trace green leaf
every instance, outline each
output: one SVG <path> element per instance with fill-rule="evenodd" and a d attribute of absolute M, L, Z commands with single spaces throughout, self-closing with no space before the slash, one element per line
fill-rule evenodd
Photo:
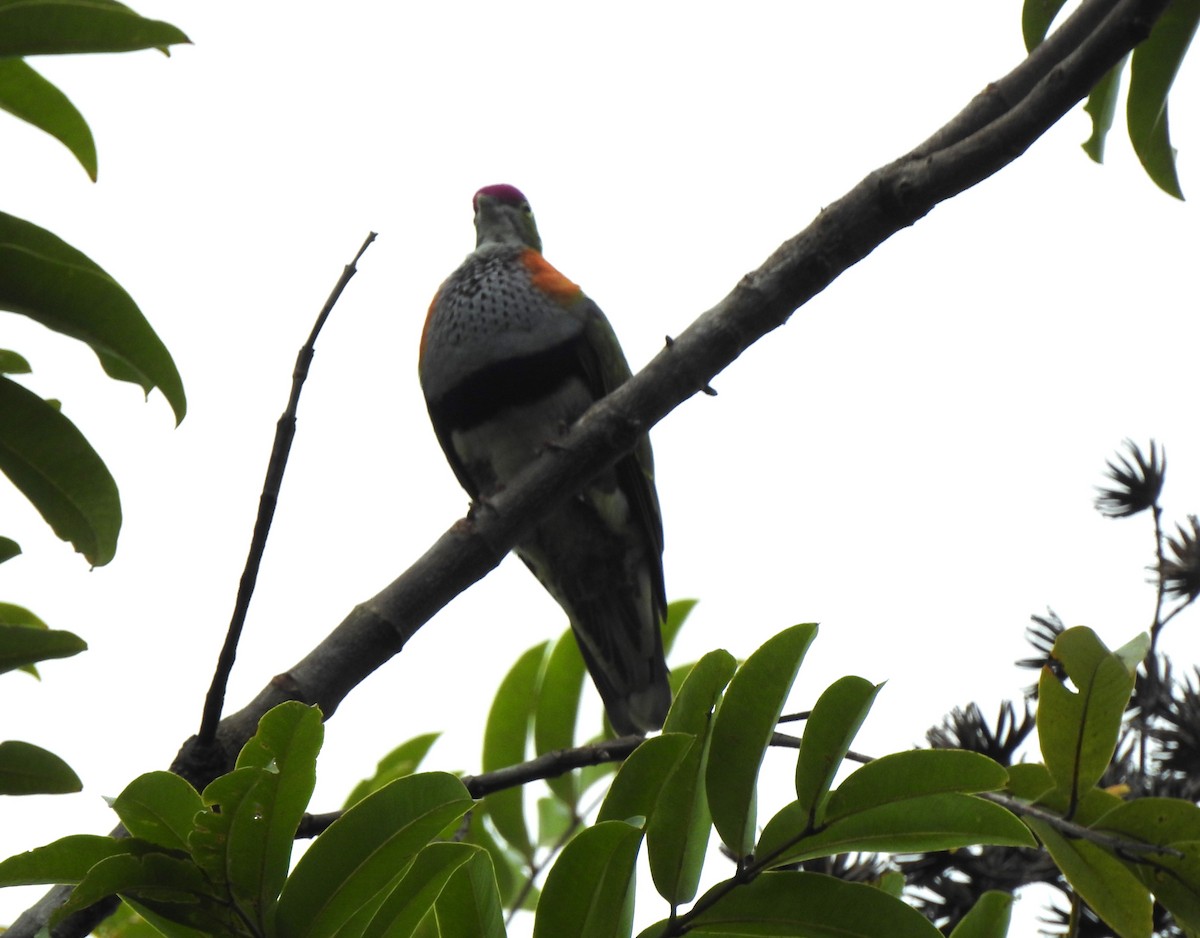
<path fill-rule="evenodd" d="M 808 938 L 941 938 L 941 933 L 915 909 L 872 886 L 842 881 L 822 874 L 789 871 L 764 873 L 752 881 L 731 890 L 694 920 L 694 929 L 688 932 L 689 938 L 722 935 L 745 936 L 802 936 Z"/>
<path fill-rule="evenodd" d="M 398 884 L 386 898 L 362 934 L 362 938 L 384 938 L 388 935 L 406 935 L 415 930 L 425 916 L 434 906 L 445 885 L 458 869 L 478 855 L 487 856 L 480 848 L 463 844 L 438 842 L 430 844 L 421 850 Z"/>
<path fill-rule="evenodd" d="M 539 846 L 552 847 L 570 834 L 576 822 L 576 817 L 568 806 L 560 798 L 544 797 L 537 800 L 538 831 L 537 839 Z"/>
<path fill-rule="evenodd" d="M 55 884 L 74 884 L 80 882 L 92 867 L 106 858 L 128 852 L 130 845 L 128 840 L 120 841 L 111 837 L 96 835 L 72 835 L 8 858 L 0 862 L 0 886 Z"/>
<path fill-rule="evenodd" d="M 1044 796 L 1055 791 L 1054 781 L 1045 765 L 1038 763 L 1018 763 L 1008 767 L 1008 781 L 1006 790 L 1014 796 L 1035 803 L 1041 803 Z"/>
<path fill-rule="evenodd" d="M 5 349 L 0 349 L 0 374 L 26 374 L 31 372 L 32 370 L 27 360 L 17 352 Z"/>
<path fill-rule="evenodd" d="M 1078 627 L 1063 632 L 1055 642 L 1051 655 L 1062 663 L 1078 693 L 1071 693 L 1048 668 L 1044 668 L 1039 683 L 1039 703 L 1036 721 L 1043 758 L 1058 789 L 1068 797 L 1069 814 L 1081 796 L 1100 780 L 1114 753 L 1124 711 L 1133 688 L 1134 676 L 1120 659 L 1109 651 L 1089 629 Z"/>
<path fill-rule="evenodd" d="M 846 676 L 833 683 L 819 698 L 806 722 L 796 767 L 796 788 L 798 801 L 814 827 L 823 820 L 822 804 L 858 730 L 870 709 L 881 685 L 875 685 L 861 677 Z"/>
<path fill-rule="evenodd" d="M 501 683 L 489 712 L 484 734 L 482 764 L 484 773 L 524 762 L 526 756 L 530 725 L 539 691 L 538 681 L 549 642 L 544 642 L 527 650 L 517 661 Z M 499 834 L 532 863 L 534 849 L 525 817 L 522 788 L 518 787 L 490 794 L 483 802 Z"/>
<path fill-rule="evenodd" d="M 988 890 L 981 895 L 972 908 L 960 921 L 950 934 L 950 938 L 1006 938 L 1010 921 L 1013 898 L 1011 894 L 996 890 Z"/>
<path fill-rule="evenodd" d="M 94 927 L 92 934 L 99 938 L 159 938 L 168 933 L 155 928 L 146 917 L 142 915 L 128 901 L 121 901 L 112 915 Z M 182 932 L 181 928 L 176 925 L 175 932 Z M 195 938 L 207 938 L 197 933 Z"/>
<path fill-rule="evenodd" d="M 712 713 L 723 690 L 732 677 L 736 669 L 736 661 L 730 653 L 724 650 L 715 650 L 705 655 L 691 670 L 675 697 L 663 727 L 663 733 L 686 733 L 697 737 L 707 732 L 710 726 Z"/>
<path fill-rule="evenodd" d="M 477 856 L 454 872 L 439 896 L 436 907 L 437 927 L 441 938 L 505 938 L 505 930 L 502 911 L 490 862 L 486 856 Z"/>
<path fill-rule="evenodd" d="M 1008 777 L 1006 769 L 982 754 L 965 750 L 943 749 L 922 749 L 894 753 L 875 759 L 859 768 L 847 778 L 829 798 L 825 818 L 832 820 L 878 805 L 946 792 L 967 793 L 996 790 L 1004 787 Z"/>
<path fill-rule="evenodd" d="M 695 599 L 682 599 L 668 603 L 667 614 L 662 626 L 662 640 L 665 655 L 669 655 L 676 639 L 683 626 L 699 601 Z"/>
<path fill-rule="evenodd" d="M 142 775 L 129 784 L 113 802 L 112 807 L 128 831 L 135 836 L 167 848 L 187 852 L 189 836 L 193 830 L 195 816 L 205 808 L 200 795 L 185 779 L 170 772 L 157 771 Z"/>
<path fill-rule="evenodd" d="M 221 879 L 228 882 L 231 897 L 246 919 L 265 929 L 287 875 L 295 833 L 314 788 L 316 759 L 323 736 L 322 716 L 318 709 L 291 700 L 273 708 L 261 718 L 256 734 L 241 749 L 235 770 L 209 784 L 203 794 L 204 803 L 218 807 L 219 813 L 208 811 L 197 817 L 197 826 L 206 832 L 208 855 L 222 864 Z M 204 834 L 197 833 L 192 840 L 198 847 Z"/>
<path fill-rule="evenodd" d="M 52 914 L 50 921 L 53 926 L 69 915 L 114 894 L 133 897 L 152 896 L 159 902 L 185 906 L 194 916 L 198 899 L 209 899 L 204 905 L 207 918 L 215 924 L 224 924 L 229 915 L 219 907 L 201 870 L 189 861 L 159 853 L 152 852 L 143 854 L 122 853 L 97 862 L 75 888 L 67 902 Z M 215 934 L 226 934 L 224 929 Z"/>
<path fill-rule="evenodd" d="M 505 848 L 494 838 L 484 822 L 484 812 L 476 810 L 469 813 L 469 821 L 464 838 L 465 842 L 476 845 L 487 851 L 491 861 L 502 904 L 505 908 L 513 901 L 520 886 L 521 859 L 516 853 Z"/>
<path fill-rule="evenodd" d="M 642 742 L 625 761 L 619 770 L 598 815 L 598 821 L 617 820 L 629 820 L 635 817 L 648 818 L 652 816 L 660 799 L 660 792 L 671 773 L 695 741 L 694 736 L 678 733 L 665 733 Z"/>
<path fill-rule="evenodd" d="M 346 811 L 309 848 L 288 878 L 275 912 L 276 933 L 294 938 L 322 938 L 333 935 L 359 910 L 396 879 L 411 859 L 450 823 L 468 811 L 473 803 L 460 779 L 445 773 L 423 773 L 398 779 Z"/>
<path fill-rule="evenodd" d="M 978 844 L 1034 847 L 1035 842 L 1022 822 L 999 805 L 968 795 L 952 792 L 918 797 L 870 807 L 832 821 L 818 832 L 808 835 L 805 816 L 798 803 L 785 806 L 766 826 L 761 836 L 757 856 L 760 862 L 781 865 L 811 858 L 850 852 L 914 853 L 953 849 Z"/>
<path fill-rule="evenodd" d="M 21 549 L 18 543 L 11 539 L 0 535 L 0 564 L 21 554 Z"/>
<path fill-rule="evenodd" d="M 548 875 L 537 910 L 533 933 L 534 938 L 606 938 L 620 934 L 626 902 L 633 884 L 634 867 L 642 835 L 639 829 L 621 821 L 603 821 L 582 832 L 567 845 Z"/>
<path fill-rule="evenodd" d="M 76 774 L 64 760 L 41 747 L 25 742 L 11 740 L 0 742 L 0 795 L 56 794 L 76 792 L 82 790 L 82 783 Z"/>
<path fill-rule="evenodd" d="M 1170 846 L 1183 856 L 1156 857 L 1153 864 L 1138 862 L 1126 862 L 1126 867 L 1136 875 L 1162 905 L 1170 911 L 1180 925 L 1190 929 L 1189 934 L 1200 933 L 1200 841 L 1192 841 L 1184 843 L 1175 843 Z"/>
<path fill-rule="evenodd" d="M 693 668 L 675 698 L 662 733 L 687 733 L 697 738 L 664 782 L 658 802 L 646 825 L 647 854 L 654 883 L 660 894 L 674 906 L 695 898 L 710 835 L 711 823 L 705 785 L 705 775 L 711 735 L 711 714 L 735 670 L 736 662 L 728 652 L 719 650 L 705 655 Z"/>
<path fill-rule="evenodd" d="M 76 635 L 66 631 L 46 629 L 40 619 L 21 607 L 5 603 L 0 605 L 0 673 L 27 666 L 38 661 L 70 657 L 87 649 L 86 643 Z M 29 616 L 39 624 L 40 628 L 24 616 Z"/>
<path fill-rule="evenodd" d="M 1105 143 L 1114 119 L 1119 92 L 1121 75 L 1129 59 L 1128 55 L 1121 59 L 1093 88 L 1084 107 L 1092 122 L 1092 133 L 1088 140 L 1083 143 L 1082 147 L 1092 160 L 1099 164 L 1103 162 Z"/>
<path fill-rule="evenodd" d="M 1024 0 L 1022 12 L 1022 32 L 1026 50 L 1031 51 L 1043 41 L 1055 17 L 1064 4 L 1066 0 Z"/>
<path fill-rule="evenodd" d="M 0 4 L 0 56 L 133 51 L 191 42 L 181 31 L 167 23 L 142 17 L 122 5 L 101 0 L 30 0 L 15 2 Z"/>
<path fill-rule="evenodd" d="M 0 213 L 0 307 L 29 316 L 44 326 L 87 343 L 97 355 L 105 372 L 116 379 L 138 383 L 146 393 L 158 386 L 170 404 L 179 423 L 187 412 L 183 385 L 170 354 L 130 296 L 115 280 L 86 256 L 48 231 L 8 214 Z M 4 11 L 13 8 L 0 6 L 0 46 L 7 37 L 2 24 Z"/>
<path fill-rule="evenodd" d="M 1042 841 L 1071 886 L 1120 938 L 1150 938 L 1152 930 L 1152 903 L 1147 888 L 1116 859 L 1102 848 L 1090 842 L 1066 838 L 1046 822 L 1027 817 L 1026 822 Z"/>
<path fill-rule="evenodd" d="M 1164 845 L 1200 840 L 1200 806 L 1181 799 L 1158 797 L 1144 797 L 1128 802 L 1123 802 L 1093 825 L 1095 829 L 1129 836 L 1144 843 Z"/>
<path fill-rule="evenodd" d="M 97 160 L 94 142 L 89 128 L 82 115 L 61 91 L 20 58 L 0 58 L 0 108 L 44 131 L 62 142 L 77 159 L 94 182 L 97 176 Z"/>
<path fill-rule="evenodd" d="M 573 634 L 568 629 L 557 641 L 550 652 L 541 677 L 534 722 L 535 753 L 539 755 L 551 751 L 568 748 L 574 745 L 578 710 L 584 683 L 585 666 Z M 577 808 L 579 795 L 579 781 L 577 773 L 571 772 L 545 780 L 550 789 L 574 812 Z"/>
<path fill-rule="evenodd" d="M 0 375 L 0 469 L 29 500 L 61 539 L 68 541 L 95 566 L 105 565 L 114 557 L 121 521 L 121 508 L 116 484 L 102 460 L 71 421 L 32 392 Z M 4 288 L 4 246 L 0 243 L 0 293 Z"/>
<path fill-rule="evenodd" d="M 1183 856 L 1165 854 L 1146 857 L 1134 856 L 1124 862 L 1126 866 L 1182 924 L 1194 930 L 1200 929 L 1200 806 L 1179 799 L 1147 797 L 1125 802 L 1103 816 L 1093 827 L 1104 832 L 1120 835 L 1142 843 L 1162 845 Z"/>
<path fill-rule="evenodd" d="M 728 848 L 740 859 L 752 849 L 755 824 L 755 791 L 760 766 L 800 664 L 817 631 L 815 623 L 792 627 L 771 638 L 748 658 L 732 679 L 714 721 L 706 778 L 709 806 L 715 828 Z"/>
<path fill-rule="evenodd" d="M 376 771 L 373 776 L 358 783 L 347 798 L 342 809 L 348 808 L 393 780 L 413 774 L 418 768 L 432 746 L 442 734 L 434 732 L 420 735 L 399 745 L 378 762 Z"/>
<path fill-rule="evenodd" d="M 1127 124 L 1131 143 L 1148 175 L 1164 192 L 1183 199 L 1175 163 L 1176 152 L 1170 141 L 1168 113 L 1168 95 L 1200 21 L 1200 0 L 1173 0 L 1154 26 L 1149 37 L 1133 50 L 1130 85 L 1127 100 Z"/>

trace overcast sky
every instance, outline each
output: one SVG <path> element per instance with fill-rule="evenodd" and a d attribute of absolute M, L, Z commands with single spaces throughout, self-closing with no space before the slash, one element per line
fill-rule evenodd
<path fill-rule="evenodd" d="M 1018 3 L 894 3 L 603 4 L 601 15 L 563 4 L 137 3 L 136 7 L 180 26 L 196 44 L 172 52 L 36 61 L 89 118 L 100 153 L 96 185 L 54 139 L 0 114 L 0 209 L 45 226 L 93 258 L 129 290 L 175 356 L 189 395 L 189 416 L 177 431 L 163 398 L 106 379 L 87 348 L 1 313 L 2 342 L 31 359 L 30 388 L 57 399 L 103 455 L 120 483 L 126 519 L 116 561 L 92 573 L 12 491 L 0 487 L 0 520 L 26 554 L 0 567 L 0 596 L 89 641 L 86 655 L 44 665 L 41 686 L 18 674 L 0 683 L 3 736 L 37 741 L 64 756 L 85 780 L 82 796 L 13 799 L 0 807 L 4 855 L 72 832 L 105 832 L 114 822 L 103 802 L 140 772 L 164 767 L 196 725 L 245 554 L 276 419 L 285 404 L 294 356 L 341 269 L 371 229 L 380 232 L 323 334 L 300 411 L 299 433 L 230 693 L 234 710 L 415 559 L 468 505 L 429 428 L 416 374 L 417 341 L 431 295 L 474 244 L 470 197 L 482 184 L 514 183 L 531 199 L 549 258 L 607 311 L 635 369 L 864 174 L 912 148 L 1022 58 Z M 1013 669 L 1029 614 L 1054 606 L 1068 624 L 1090 624 L 1114 648 L 1148 625 L 1154 596 L 1144 577 L 1153 547 L 1148 520 L 1104 521 L 1090 507 L 1103 464 L 1125 436 L 1166 444 L 1168 519 L 1200 511 L 1200 441 L 1197 437 L 1196 209 L 1160 193 L 1139 169 L 1119 126 L 1102 168 L 1081 153 L 1088 121 L 1076 111 L 1012 166 L 890 240 L 713 381 L 719 397 L 689 400 L 653 431 L 670 597 L 702 600 L 676 651 L 679 663 L 721 646 L 742 657 L 787 624 L 822 622 L 792 698 L 798 709 L 846 672 L 888 683 L 854 748 L 874 753 L 914 745 L 948 708 L 976 699 L 989 713 L 1033 679 Z M 429 765 L 477 772 L 482 721 L 495 686 L 521 650 L 564 629 L 562 612 L 513 558 L 430 622 L 403 653 L 352 695 L 328 726 L 314 809 L 330 810 L 393 744 L 424 731 L 445 730 Z M 1184 192 L 1200 187 L 1195 62 L 1171 103 Z M 1194 613 L 1169 627 L 1164 646 L 1188 666 L 1200 657 Z M 9 920 L 39 889 L 0 894 L 0 921 Z M 787 787 L 791 769 L 768 762 Z"/>

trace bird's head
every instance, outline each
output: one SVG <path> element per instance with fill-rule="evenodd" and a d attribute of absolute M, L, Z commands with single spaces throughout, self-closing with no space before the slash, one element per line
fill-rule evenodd
<path fill-rule="evenodd" d="M 477 235 L 477 247 L 487 244 L 517 244 L 532 248 L 540 253 L 542 248 L 535 221 L 528 201 L 520 191 L 511 185 L 498 184 L 483 187 L 474 195 L 475 224 Z"/>

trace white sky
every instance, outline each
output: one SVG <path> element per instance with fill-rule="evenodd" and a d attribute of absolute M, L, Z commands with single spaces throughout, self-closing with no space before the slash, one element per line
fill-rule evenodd
<path fill-rule="evenodd" d="M 102 801 L 140 772 L 164 767 L 198 723 L 203 695 L 232 605 L 276 420 L 285 403 L 294 356 L 335 279 L 370 229 L 380 232 L 323 335 L 301 406 L 299 432 L 230 696 L 235 710 L 418 556 L 467 506 L 430 430 L 415 372 L 418 335 L 431 294 L 473 245 L 470 198 L 479 185 L 509 181 L 530 196 L 550 259 L 606 309 L 635 368 L 862 176 L 922 140 L 1021 58 L 1018 2 L 887 4 L 605 4 L 602 16 L 557 3 L 342 5 L 159 3 L 136 8 L 179 25 L 196 43 L 165 58 L 155 52 L 35 62 L 89 118 L 100 152 L 100 183 L 92 185 L 61 144 L 0 115 L 0 209 L 43 225 L 94 258 L 133 294 L 174 355 L 189 393 L 189 417 L 177 431 L 163 399 L 105 379 L 89 349 L 4 313 L 0 345 L 24 352 L 35 369 L 27 385 L 62 404 L 104 456 L 121 486 L 126 520 L 116 561 L 92 573 L 11 490 L 0 490 L 0 525 L 26 552 L 0 568 L 0 594 L 90 642 L 86 655 L 45 666 L 40 687 L 18 674 L 0 682 L 3 737 L 33 740 L 65 756 L 86 782 L 82 796 L 13 799 L 0 806 L 3 855 L 79 831 L 106 832 L 114 820 Z M 1104 461 L 1125 436 L 1167 444 L 1169 518 L 1200 510 L 1200 457 L 1195 398 L 1197 213 L 1154 189 L 1116 131 L 1103 168 L 1077 149 L 1089 127 L 1076 111 L 1013 166 L 892 239 L 713 381 L 720 396 L 690 400 L 652 433 L 665 523 L 668 595 L 702 600 L 676 651 L 680 662 L 722 646 L 741 656 L 794 621 L 823 622 L 792 699 L 799 709 L 845 672 L 889 682 L 855 747 L 872 753 L 911 745 L 951 707 L 977 699 L 988 713 L 1032 679 L 1012 668 L 1029 614 L 1053 606 L 1068 624 L 1090 624 L 1114 647 L 1148 624 L 1154 595 L 1143 579 L 1152 544 L 1147 521 L 1106 522 L 1090 506 Z M 512 561 L 451 605 L 345 703 L 329 726 L 314 809 L 330 810 L 390 746 L 421 731 L 446 730 L 429 765 L 476 772 L 482 722 L 496 683 L 521 650 L 564 629 L 563 615 L 519 563 Z M 1171 105 L 1185 193 L 1200 188 L 1194 61 Z M 1193 614 L 1168 629 L 1165 647 L 1189 667 L 1200 651 Z M 10 920 L 41 889 L 0 893 L 0 921 Z M 791 769 L 769 762 L 786 787 Z"/>

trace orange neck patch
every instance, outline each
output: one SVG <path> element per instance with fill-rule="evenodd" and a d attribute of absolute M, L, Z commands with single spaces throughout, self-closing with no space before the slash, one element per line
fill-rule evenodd
<path fill-rule="evenodd" d="M 563 275 L 558 270 L 548 263 L 540 253 L 532 249 L 526 249 L 521 256 L 521 261 L 530 274 L 533 286 L 563 303 L 569 302 L 578 298 L 582 292 L 580 287 Z"/>

